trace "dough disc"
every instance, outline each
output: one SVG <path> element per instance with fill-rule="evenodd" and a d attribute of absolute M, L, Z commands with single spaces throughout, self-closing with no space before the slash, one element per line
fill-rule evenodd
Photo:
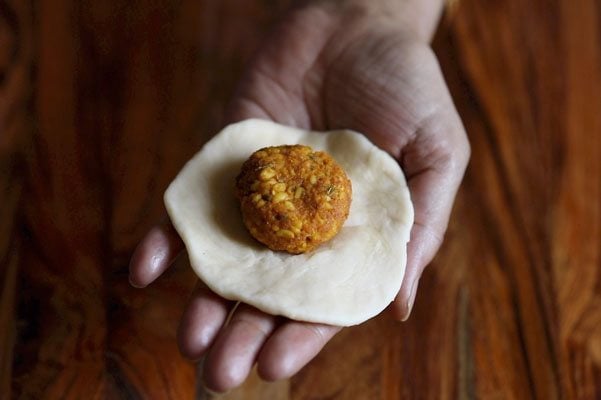
<path fill-rule="evenodd" d="M 205 284 L 222 297 L 247 303 L 269 313 L 297 320 L 345 326 L 358 324 L 380 313 L 394 298 L 400 287 L 405 269 L 407 244 L 413 222 L 413 209 L 405 178 L 397 162 L 358 133 L 347 130 L 316 132 L 283 126 L 272 122 L 252 119 L 228 126 L 212 139 L 188 162 L 168 188 L 164 197 L 166 207 L 173 224 L 185 243 L 191 266 Z M 234 192 L 234 181 L 243 162 L 258 148 L 284 144 L 304 144 L 329 153 L 345 170 L 352 182 L 353 194 L 349 216 L 338 235 L 312 252 L 296 255 L 272 251 L 255 241 L 244 227 Z"/>

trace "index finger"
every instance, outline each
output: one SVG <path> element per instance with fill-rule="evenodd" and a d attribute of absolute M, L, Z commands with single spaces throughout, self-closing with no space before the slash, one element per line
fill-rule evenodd
<path fill-rule="evenodd" d="M 184 245 L 176 231 L 170 223 L 166 223 L 155 226 L 151 229 L 137 246 L 131 258 L 129 272 L 129 279 L 132 286 L 141 288 L 147 286 L 160 276 L 170 266 L 173 261 L 183 249 Z"/>

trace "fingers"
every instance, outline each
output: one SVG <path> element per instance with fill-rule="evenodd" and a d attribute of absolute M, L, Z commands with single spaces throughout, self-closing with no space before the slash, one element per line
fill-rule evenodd
<path fill-rule="evenodd" d="M 183 356 L 192 360 L 199 360 L 209 348 L 225 322 L 234 302 L 222 298 L 214 293 L 203 284 L 199 283 L 192 294 L 181 320 L 178 330 L 178 345 Z"/>
<path fill-rule="evenodd" d="M 419 279 L 425 267 L 432 260 L 442 243 L 447 227 L 455 196 L 465 171 L 470 153 L 469 144 L 458 115 L 451 106 L 446 115 L 437 116 L 435 119 L 437 126 L 425 124 L 423 128 L 426 133 L 418 134 L 414 142 L 408 145 L 404 151 L 401 163 L 408 179 L 408 184 L 414 207 L 415 219 L 408 248 L 408 257 L 405 275 L 400 291 L 390 308 L 395 318 L 405 320 L 409 317 L 416 295 Z M 447 130 L 444 135 L 440 134 L 440 124 L 445 125 Z"/>
<path fill-rule="evenodd" d="M 150 230 L 139 244 L 133 254 L 130 263 L 130 273 L 129 278 L 132 285 L 139 288 L 147 286 L 160 276 L 170 265 L 172 262 L 183 249 L 184 245 L 174 228 L 169 223 L 156 226 Z"/>
<path fill-rule="evenodd" d="M 322 348 L 334 335 L 340 331 L 341 327 L 319 324 L 291 321 L 278 328 L 265 344 L 258 358 L 258 371 L 261 377 L 266 380 L 275 380 L 288 378 L 295 374 L 317 355 Z"/>
<path fill-rule="evenodd" d="M 218 336 L 208 354 L 204 364 L 203 377 L 205 385 L 211 390 L 218 392 L 224 392 L 241 384 L 249 374 L 263 345 L 276 327 L 276 318 L 247 305 L 241 305 L 234 313 L 229 323 Z"/>
<path fill-rule="evenodd" d="M 178 340 L 181 352 L 185 357 L 197 360 L 208 350 L 203 369 L 203 379 L 206 386 L 212 391 L 223 392 L 238 386 L 246 379 L 256 361 L 259 373 L 265 380 L 274 380 L 288 378 L 297 372 L 319 353 L 323 346 L 342 328 L 328 325 L 289 321 L 276 329 L 276 317 L 264 313 L 248 305 L 242 305 L 235 310 L 228 324 L 223 327 L 233 303 L 221 298 L 203 286 L 199 286 L 194 292 L 182 319 L 178 333 Z"/>

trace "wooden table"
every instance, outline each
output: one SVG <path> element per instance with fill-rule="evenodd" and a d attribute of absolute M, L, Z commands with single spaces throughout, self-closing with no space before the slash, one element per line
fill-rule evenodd
<path fill-rule="evenodd" d="M 134 290 L 127 283 L 128 257 L 139 238 L 163 213 L 161 195 L 169 181 L 206 138 L 218 128 L 223 107 L 244 62 L 283 5 L 281 1 L 130 1 L 11 0 L 0 5 L 0 398 L 50 399 L 132 398 L 209 398 L 195 383 L 195 367 L 179 356 L 173 334 L 193 278 L 185 262 L 147 290 Z M 601 6 L 595 0 L 506 0 L 496 1 L 462 0 L 445 16 L 434 45 L 471 140 L 473 153 L 444 247 L 423 278 L 412 318 L 402 325 L 381 317 L 340 333 L 310 365 L 290 381 L 266 385 L 253 376 L 243 387 L 227 395 L 227 399 L 601 399 Z"/>

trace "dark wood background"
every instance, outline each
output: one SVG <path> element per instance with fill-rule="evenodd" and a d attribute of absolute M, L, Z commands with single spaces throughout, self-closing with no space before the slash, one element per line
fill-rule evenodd
<path fill-rule="evenodd" d="M 128 286 L 127 267 L 131 251 L 146 230 L 163 214 L 161 195 L 170 180 L 207 137 L 219 127 L 222 110 L 245 60 L 284 5 L 284 1 L 212 0 L 139 0 L 135 1 L 0 0 L 0 398 L 46 399 L 121 398 L 178 399 L 211 397 L 197 387 L 195 367 L 179 356 L 174 339 L 175 328 L 193 278 L 184 260 L 167 276 L 143 291 Z M 412 318 L 402 325 L 381 317 L 340 333 L 311 364 L 291 380 L 267 385 L 254 376 L 226 399 L 601 399 L 601 5 L 596 0 L 462 0 L 446 13 L 434 45 L 472 142 L 473 156 L 457 202 L 445 246 L 423 278 Z"/>

